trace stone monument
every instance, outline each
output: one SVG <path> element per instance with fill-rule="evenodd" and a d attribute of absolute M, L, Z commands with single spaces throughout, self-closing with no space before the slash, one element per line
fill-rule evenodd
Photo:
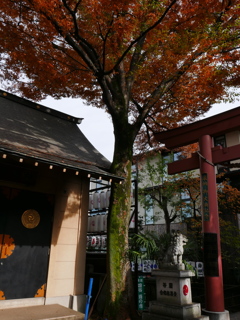
<path fill-rule="evenodd" d="M 187 241 L 187 237 L 182 234 L 178 231 L 173 230 L 171 234 L 171 242 L 163 261 L 159 266 L 159 269 L 152 272 L 152 276 L 156 276 L 157 301 L 149 301 L 149 308 L 148 312 L 143 312 L 142 317 L 143 320 L 177 320 L 182 319 L 186 320 L 201 319 L 207 320 L 210 317 L 201 315 L 201 304 L 192 302 L 191 283 L 191 278 L 196 274 L 189 270 L 185 270 L 185 264 L 182 262 L 183 248 Z"/>

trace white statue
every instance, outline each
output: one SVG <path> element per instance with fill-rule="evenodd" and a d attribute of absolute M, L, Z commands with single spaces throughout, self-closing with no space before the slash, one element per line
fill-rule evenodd
<path fill-rule="evenodd" d="M 168 263 L 172 265 L 182 265 L 182 256 L 184 251 L 183 246 L 186 245 L 186 244 L 188 240 L 186 236 L 182 234 L 181 234 L 179 230 L 175 231 L 176 230 L 172 230 L 170 247 L 168 249 L 165 257 L 164 262 Z"/>

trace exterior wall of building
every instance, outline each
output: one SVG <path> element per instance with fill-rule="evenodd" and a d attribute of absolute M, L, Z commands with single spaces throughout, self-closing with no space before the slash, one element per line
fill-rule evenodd
<path fill-rule="evenodd" d="M 47 303 L 57 302 L 59 299 L 56 297 L 61 297 L 61 299 L 66 306 L 71 305 L 70 297 L 74 299 L 80 295 L 84 294 L 85 261 L 86 253 L 87 218 L 88 202 L 88 181 L 87 179 L 79 181 L 80 180 L 75 178 L 64 181 L 64 185 L 61 185 L 56 195 L 56 202 L 54 215 L 52 239 L 50 254 L 49 269 L 46 296 Z"/>
<path fill-rule="evenodd" d="M 240 144 L 240 132 L 238 131 L 234 131 L 232 132 L 226 133 L 225 138 L 226 136 L 226 143 L 227 147 L 228 147 Z"/>
<path fill-rule="evenodd" d="M 157 228 L 157 230 L 164 230 L 163 233 L 165 230 L 165 226 L 164 228 L 165 223 L 164 214 L 163 210 L 156 205 L 156 204 L 152 206 L 153 207 L 148 210 L 146 210 L 140 202 L 139 205 L 138 209 L 139 213 L 139 217 L 142 217 L 143 225 L 146 226 L 150 226 L 159 225 L 163 226 L 161 228 Z M 138 189 L 149 187 L 149 188 L 153 187 L 157 185 L 162 185 L 164 181 L 166 181 L 168 176 L 167 173 L 167 164 L 166 167 L 166 173 L 159 176 L 158 180 L 158 184 L 154 184 L 153 181 L 150 180 L 148 174 L 144 171 L 146 171 L 147 162 L 147 158 L 142 159 L 144 160 L 139 161 L 136 165 L 138 167 L 137 170 L 138 171 L 141 178 L 138 187 L 140 188 Z M 153 166 L 157 166 L 157 157 L 155 158 L 151 156 L 150 164 Z M 178 224 L 177 223 L 181 222 L 181 214 L 179 214 L 179 215 L 174 222 L 174 223 Z M 172 209 L 170 205 L 168 207 L 169 211 Z"/>
<path fill-rule="evenodd" d="M 50 171 L 46 165 L 44 168 L 38 168 L 34 185 L 30 185 L 8 181 L 0 181 L 0 186 L 6 186 L 19 189 L 28 190 L 35 192 L 48 194 L 55 199 L 53 224 L 52 227 L 52 235 L 50 247 L 48 274 L 45 297 L 11 300 L 0 300 L 0 308 L 28 305 L 41 304 L 49 304 L 56 303 L 80 311 L 84 311 L 85 305 L 84 285 L 85 273 L 86 244 L 87 228 L 89 188 L 89 180 L 87 177 L 75 176 L 73 172 L 69 171 L 64 173 L 58 168 L 54 168 Z"/>
<path fill-rule="evenodd" d="M 147 212 L 146 211 L 140 203 L 139 205 L 139 216 L 143 217 L 143 225 L 145 225 L 144 229 L 149 229 L 164 230 L 164 226 L 165 222 L 164 218 L 163 213 L 159 207 L 153 206 L 153 208 Z M 236 131 L 229 132 L 224 135 L 221 136 L 219 141 L 221 141 L 220 144 L 224 143 L 225 147 L 229 147 L 240 144 L 240 131 L 236 130 Z M 146 164 L 147 159 L 144 159 L 137 164 L 138 166 L 138 171 L 141 172 L 145 170 Z M 139 184 L 139 188 L 143 187 L 143 185 L 145 185 L 149 184 L 149 181 L 147 181 L 147 175 L 145 180 Z M 181 213 L 178 218 L 173 222 L 176 224 L 180 222 L 181 222 Z M 217 174 L 222 167 L 223 166 L 215 166 L 216 174 Z M 239 170 L 239 167 L 238 167 L 228 169 L 231 171 L 238 170 Z M 150 214 L 153 218 L 152 222 L 151 219 L 147 219 L 147 214 Z M 199 168 L 192 173 L 198 175 L 199 175 Z M 231 164 L 235 163 L 239 163 L 240 159 L 235 161 L 231 161 Z M 153 158 L 151 161 L 152 164 L 156 163 L 156 162 Z M 154 227 L 154 225 L 162 225 L 159 227 Z M 224 141 L 221 140 L 222 137 Z M 200 208 L 200 204 L 199 202 L 199 206 Z M 166 178 L 164 179 L 167 179 L 167 175 Z M 171 209 L 170 206 L 169 209 Z"/>
<path fill-rule="evenodd" d="M 162 234 L 166 232 L 165 228 L 165 224 L 162 224 L 158 223 L 160 224 L 156 224 L 146 225 L 143 227 L 144 232 L 145 231 L 153 232 L 157 234 Z M 186 234 L 187 230 L 187 225 L 184 223 L 171 223 L 171 229 L 175 230 L 179 230 L 181 233 Z"/>
<path fill-rule="evenodd" d="M 226 133 L 225 137 L 226 135 L 226 143 L 227 147 L 235 146 L 236 145 L 240 144 L 240 131 L 237 130 L 232 132 Z M 237 160 L 229 162 L 232 164 L 237 163 L 239 163 L 240 160 Z M 233 171 L 237 169 L 237 167 L 235 168 L 230 168 L 230 171 Z"/>

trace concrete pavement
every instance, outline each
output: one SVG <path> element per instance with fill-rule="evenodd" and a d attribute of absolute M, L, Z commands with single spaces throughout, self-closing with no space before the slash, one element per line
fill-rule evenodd
<path fill-rule="evenodd" d="M 230 320 L 240 320 L 240 312 L 235 312 L 237 313 L 230 313 Z"/>
<path fill-rule="evenodd" d="M 84 320 L 84 314 L 70 309 L 57 304 L 52 305 L 45 305 L 25 307 L 21 307 L 6 309 L 0 309 L 0 319 L 3 320 Z"/>

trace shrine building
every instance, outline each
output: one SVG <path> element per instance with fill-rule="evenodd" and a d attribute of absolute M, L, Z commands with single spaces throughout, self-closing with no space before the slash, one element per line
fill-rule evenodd
<path fill-rule="evenodd" d="M 82 119 L 78 119 L 66 114 L 2 91 L 0 91 L 0 206 L 0 309 L 21 306 L 57 304 L 80 311 L 84 310 L 85 302 L 84 286 L 88 209 L 89 185 L 90 177 L 107 180 L 120 180 L 109 173 L 110 162 L 94 148 L 81 131 L 78 126 Z"/>

